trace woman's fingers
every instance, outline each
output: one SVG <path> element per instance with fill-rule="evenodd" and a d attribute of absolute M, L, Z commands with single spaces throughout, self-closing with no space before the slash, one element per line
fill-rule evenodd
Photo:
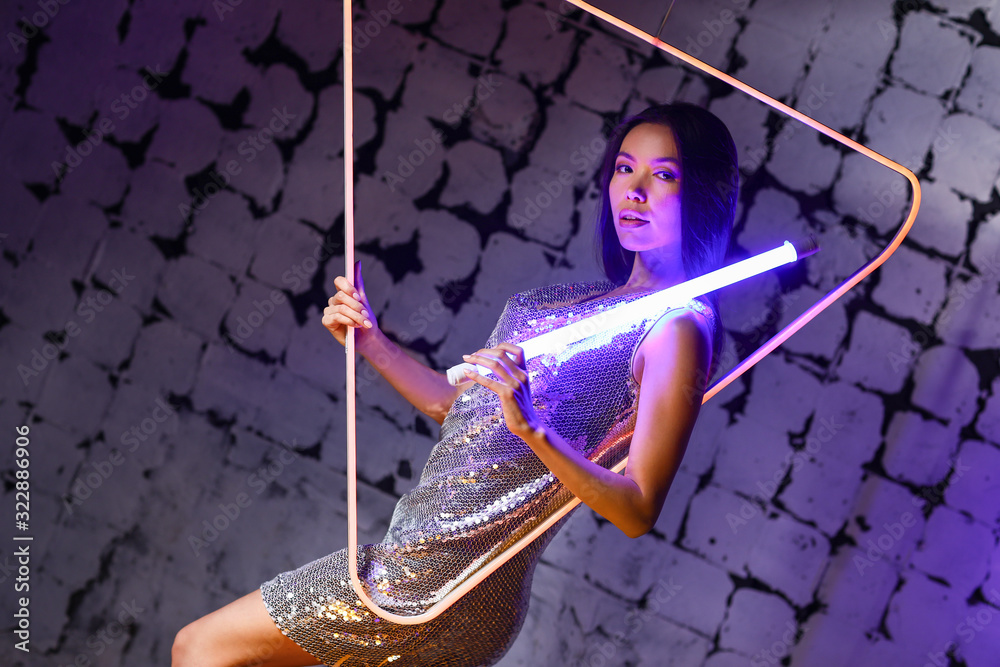
<path fill-rule="evenodd" d="M 496 360 L 474 355 L 464 355 L 465 360 L 469 363 L 477 364 L 486 367 L 493 373 L 493 377 L 479 373 L 479 369 L 465 369 L 464 372 L 467 379 L 484 386 L 498 395 L 504 404 L 515 397 L 518 389 L 518 382 L 511 380 L 509 375 L 502 371 Z"/>
<path fill-rule="evenodd" d="M 485 376 L 484 376 L 473 369 L 464 369 L 463 371 L 466 377 L 470 380 L 486 387 L 492 389 L 496 382 L 491 380 Z"/>
<path fill-rule="evenodd" d="M 338 295 L 342 295 L 353 300 L 360 305 L 362 296 L 354 286 L 343 276 L 339 276 L 334 280 L 334 284 L 338 289 Z M 329 298 L 333 300 L 337 295 Z"/>
<path fill-rule="evenodd" d="M 524 355 L 523 349 L 516 345 L 506 342 L 502 342 L 497 345 L 497 348 L 501 349 L 509 353 L 518 367 L 524 369 L 526 368 L 526 361 Z"/>
<path fill-rule="evenodd" d="M 364 294 L 363 285 L 358 290 L 345 276 L 337 276 L 334 280 L 334 285 L 337 289 L 336 293 L 328 298 L 327 304 L 323 311 L 322 318 L 322 323 L 341 344 L 346 344 L 347 334 L 349 329 L 375 330 L 377 325 L 374 318 L 370 312 L 368 304 Z M 360 263 L 355 263 L 355 277 L 356 281 L 361 281 Z"/>
<path fill-rule="evenodd" d="M 370 315 L 366 309 L 361 309 L 360 311 L 345 304 L 335 304 L 337 305 L 328 306 L 324 309 L 323 322 L 324 326 L 337 325 L 344 325 L 358 327 L 371 328 L 373 325 L 370 319 Z"/>
<path fill-rule="evenodd" d="M 353 285 L 342 276 L 338 276 L 333 283 L 339 291 L 328 299 L 328 305 L 324 312 L 324 316 L 329 312 L 339 313 L 347 317 L 347 320 L 334 320 L 342 324 L 355 325 L 359 327 L 371 328 L 373 325 L 367 304 L 360 299 L 364 298 L 355 290 Z"/>
<path fill-rule="evenodd" d="M 507 368 L 502 365 L 496 358 L 479 353 L 475 353 L 470 355 L 463 355 L 464 361 L 484 367 L 491 371 L 495 376 L 505 384 L 512 380 Z"/>
<path fill-rule="evenodd" d="M 504 419 L 508 427 L 515 435 L 527 433 L 537 421 L 533 410 L 527 372 L 524 366 L 523 350 L 516 345 L 502 343 L 493 348 L 480 350 L 474 354 L 464 355 L 465 362 L 477 364 L 490 370 L 494 377 L 488 377 L 471 370 L 466 370 L 465 374 L 468 379 L 484 386 L 498 395 L 503 407 Z"/>
<path fill-rule="evenodd" d="M 512 382 L 520 384 L 526 382 L 527 375 L 523 367 L 523 352 L 521 356 L 522 364 L 515 365 L 517 358 L 511 358 L 508 353 L 515 354 L 520 349 L 515 347 L 501 349 L 499 344 L 497 348 L 487 349 L 482 349 L 475 353 L 463 356 L 465 361 L 483 366 L 489 369 L 506 384 Z"/>
<path fill-rule="evenodd" d="M 363 302 L 342 292 L 339 292 L 328 300 L 328 307 L 336 309 L 347 314 L 358 314 L 363 319 L 359 323 L 366 318 L 371 318 L 367 305 Z"/>

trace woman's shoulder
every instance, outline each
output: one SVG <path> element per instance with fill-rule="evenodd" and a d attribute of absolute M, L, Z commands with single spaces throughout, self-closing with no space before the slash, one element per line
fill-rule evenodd
<path fill-rule="evenodd" d="M 704 336 L 711 342 L 717 322 L 715 310 L 708 299 L 692 298 L 686 304 L 674 306 L 650 315 L 646 320 L 646 331 L 640 343 L 639 348 L 647 347 L 652 340 L 658 344 L 673 345 L 673 338 L 680 333 L 691 343 L 695 343 L 697 338 Z"/>
<path fill-rule="evenodd" d="M 651 318 L 650 331 L 658 331 L 661 336 L 666 334 L 668 330 L 673 329 L 675 333 L 678 331 L 677 326 L 683 326 L 680 322 L 685 320 L 692 325 L 691 332 L 697 330 L 711 342 L 714 338 L 715 330 L 718 325 L 718 320 L 716 312 L 710 300 L 701 298 L 692 298 L 685 304 L 671 308 L 663 312 L 660 316 Z"/>
<path fill-rule="evenodd" d="M 683 305 L 670 308 L 660 314 L 647 320 L 647 328 L 633 352 L 633 376 L 640 384 L 647 357 L 655 360 L 679 354 L 683 357 L 690 359 L 700 358 L 699 350 L 711 351 L 713 336 L 717 320 L 715 312 L 708 300 L 693 298 Z"/>

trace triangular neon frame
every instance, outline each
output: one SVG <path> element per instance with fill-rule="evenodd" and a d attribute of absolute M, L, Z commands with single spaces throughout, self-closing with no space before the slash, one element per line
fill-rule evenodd
<path fill-rule="evenodd" d="M 709 400 L 881 265 L 899 246 L 913 224 L 921 200 L 921 188 L 916 176 L 908 169 L 860 144 L 788 106 L 668 44 L 581 0 L 565 0 L 571 4 L 707 74 L 728 84 L 765 104 L 902 175 L 909 181 L 912 189 L 912 204 L 905 220 L 887 246 L 875 257 L 795 319 L 705 391 L 703 402 Z M 353 329 L 349 329 L 346 343 L 347 369 L 347 401 L 348 561 L 352 586 L 361 601 L 371 612 L 388 621 L 407 625 L 424 623 L 435 618 L 524 547 L 546 531 L 581 502 L 576 498 L 567 502 L 532 530 L 485 565 L 422 614 L 407 616 L 387 612 L 372 601 L 357 574 L 357 516 L 355 354 Z M 354 264 L 353 139 L 353 82 L 352 1 L 344 0 L 344 12 L 345 172 L 345 275 L 352 276 Z M 627 464 L 627 457 L 611 469 L 620 473 Z"/>

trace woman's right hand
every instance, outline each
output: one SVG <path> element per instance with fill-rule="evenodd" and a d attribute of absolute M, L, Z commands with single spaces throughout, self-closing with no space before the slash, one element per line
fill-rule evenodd
<path fill-rule="evenodd" d="M 359 344 L 375 335 L 378 330 L 377 322 L 371 311 L 365 292 L 359 259 L 355 264 L 355 283 L 353 284 L 343 276 L 338 276 L 334 282 L 339 291 L 328 300 L 328 304 L 323 313 L 322 323 L 332 334 L 340 344 L 346 345 L 347 327 L 356 328 L 355 341 Z"/>

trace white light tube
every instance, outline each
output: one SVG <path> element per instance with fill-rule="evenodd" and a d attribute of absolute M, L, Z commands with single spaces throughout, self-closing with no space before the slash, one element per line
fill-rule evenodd
<path fill-rule="evenodd" d="M 548 353 L 558 354 L 570 344 L 625 323 L 638 320 L 643 313 L 667 309 L 673 306 L 682 305 L 694 298 L 786 264 L 792 263 L 817 251 L 818 247 L 811 237 L 797 248 L 792 242 L 786 241 L 780 246 L 714 271 L 667 288 L 524 341 L 520 344 L 526 360 Z M 464 374 L 465 369 L 474 370 L 483 375 L 491 374 L 490 369 L 473 364 L 463 363 L 447 369 L 448 382 L 454 386 L 470 381 Z"/>

